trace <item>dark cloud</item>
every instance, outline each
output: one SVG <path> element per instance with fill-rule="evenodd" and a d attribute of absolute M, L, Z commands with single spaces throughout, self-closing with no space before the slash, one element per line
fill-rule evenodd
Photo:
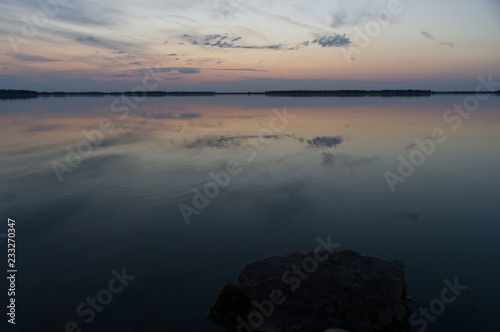
<path fill-rule="evenodd" d="M 235 41 L 239 41 L 243 37 L 237 37 L 230 41 L 225 41 L 227 38 L 227 36 L 216 35 L 212 35 L 210 39 L 205 39 L 203 45 L 207 46 L 223 48 L 228 48 L 251 49 L 282 49 L 285 47 L 281 44 L 273 45 L 255 45 L 235 44 Z M 199 44 L 199 43 L 193 40 L 193 44 Z"/>
<path fill-rule="evenodd" d="M 128 64 L 141 66 L 144 64 L 141 62 L 131 62 Z"/>
<path fill-rule="evenodd" d="M 36 56 L 19 54 L 15 54 L 11 56 L 13 56 L 18 59 L 22 61 L 39 62 L 53 62 L 58 61 L 60 60 L 54 59 L 52 59 L 40 56 Z"/>
<path fill-rule="evenodd" d="M 175 53 L 169 53 L 171 54 L 167 54 L 167 56 L 177 56 L 177 54 Z"/>
<path fill-rule="evenodd" d="M 435 41 L 436 39 L 429 33 L 425 31 L 421 31 L 421 34 L 426 38 L 430 40 L 431 40 Z"/>
<path fill-rule="evenodd" d="M 317 44 L 323 47 L 345 47 L 350 45 L 351 41 L 347 36 L 333 33 L 335 34 L 323 36 L 312 41 L 306 41 L 293 46 L 289 46 L 285 44 L 255 45 L 244 44 L 242 37 L 230 37 L 226 34 L 223 35 L 217 34 L 202 36 L 198 36 L 198 37 L 185 34 L 182 37 L 190 42 L 194 45 L 201 45 L 209 47 L 241 49 L 260 49 L 283 50 L 297 50 L 303 47 L 309 46 L 312 44 Z"/>
<path fill-rule="evenodd" d="M 224 39 L 228 37 L 224 36 L 223 38 L 220 37 L 223 37 L 219 34 L 214 34 L 216 35 L 209 35 L 205 36 L 205 41 L 207 41 L 219 39 Z"/>
<path fill-rule="evenodd" d="M 323 47 L 346 47 L 350 45 L 351 45 L 351 40 L 344 35 L 336 34 L 335 34 L 328 36 L 324 36 L 318 39 L 313 40 L 312 43 L 317 43 L 317 44 L 322 46 Z"/>
<path fill-rule="evenodd" d="M 454 48 L 455 47 L 455 43 L 453 42 L 445 42 L 437 40 L 433 35 L 426 31 L 421 31 L 422 36 L 423 36 L 428 39 L 432 41 L 434 41 L 443 46 Z"/>

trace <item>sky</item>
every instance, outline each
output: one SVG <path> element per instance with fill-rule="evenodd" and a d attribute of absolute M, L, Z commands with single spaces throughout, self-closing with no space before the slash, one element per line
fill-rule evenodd
<path fill-rule="evenodd" d="M 500 0 L 331 0 L 306 1 L 298 0 L 175 0 L 109 0 L 105 1 L 83 0 L 0 0 L 0 89 L 28 89 L 40 91 L 128 91 L 141 88 L 170 91 L 257 91 L 291 89 L 403 89 L 474 90 L 479 76 L 493 75 L 500 82 Z M 158 84 L 143 84 L 153 76 Z"/>

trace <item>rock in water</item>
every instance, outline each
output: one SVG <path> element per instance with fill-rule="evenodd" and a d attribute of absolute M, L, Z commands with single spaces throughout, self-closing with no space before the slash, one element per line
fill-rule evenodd
<path fill-rule="evenodd" d="M 270 257 L 248 264 L 241 272 L 238 283 L 229 283 L 224 286 L 215 304 L 208 312 L 209 318 L 226 327 L 229 331 L 246 332 L 320 332 L 337 329 L 352 332 L 398 332 L 408 330 L 408 320 L 410 312 L 406 304 L 406 285 L 404 264 L 400 261 L 361 255 L 355 251 L 345 250 L 342 251 L 294 252 Z"/>

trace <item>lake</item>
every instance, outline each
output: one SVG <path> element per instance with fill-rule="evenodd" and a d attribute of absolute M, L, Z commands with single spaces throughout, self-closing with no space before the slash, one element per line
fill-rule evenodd
<path fill-rule="evenodd" d="M 261 95 L 220 95 L 210 96 L 128 98 L 112 96 L 96 97 L 53 97 L 0 101 L 1 151 L 0 189 L 2 225 L 0 233 L 7 234 L 7 218 L 15 219 L 16 261 L 16 331 L 70 331 L 77 326 L 86 331 L 224 331 L 205 317 L 226 282 L 235 281 L 245 264 L 267 256 L 292 251 L 313 251 L 319 239 L 331 238 L 342 249 L 352 249 L 364 254 L 404 261 L 409 294 L 431 308 L 431 318 L 414 317 L 414 330 L 445 331 L 498 330 L 500 234 L 500 97 L 484 95 L 472 109 L 467 95 L 438 95 L 430 97 L 272 97 Z M 448 282 L 468 286 L 443 307 L 437 305 Z M 96 296 L 102 300 L 93 307 L 87 300 Z M 1 246 L 7 249 L 5 234 Z"/>

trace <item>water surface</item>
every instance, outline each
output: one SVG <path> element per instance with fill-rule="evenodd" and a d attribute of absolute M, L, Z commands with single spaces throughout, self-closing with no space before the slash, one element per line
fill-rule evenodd
<path fill-rule="evenodd" d="M 330 236 L 340 247 L 405 262 L 409 295 L 427 303 L 440 297 L 445 281 L 456 279 L 468 287 L 425 331 L 465 331 L 497 328 L 499 264 L 499 238 L 500 98 L 493 96 L 481 102 L 478 110 L 462 121 L 460 128 L 453 129 L 454 121 L 444 121 L 443 114 L 455 104 L 463 103 L 465 96 L 439 96 L 420 98 L 318 98 L 250 96 L 148 97 L 135 103 L 128 114 L 110 105 L 125 105 L 114 97 L 74 97 L 0 101 L 1 217 L 16 219 L 18 279 L 17 284 L 17 328 L 63 330 L 68 321 L 76 321 L 84 331 L 223 331 L 204 317 L 225 282 L 234 281 L 246 263 L 271 255 L 295 250 L 310 251 L 316 247 L 316 238 Z M 108 286 L 112 269 L 122 270 L 136 277 L 88 324 L 75 312 L 79 304 Z M 398 175 L 399 157 L 407 159 L 419 149 L 414 140 L 428 141 L 431 136 L 436 147 L 403 183 L 396 183 L 394 193 L 383 175 L 388 171 Z M 178 206 L 194 208 L 195 192 L 203 192 L 208 185 L 208 196 L 188 218 L 184 218 Z M 239 173 L 224 178 L 229 163 Z M 67 156 L 79 148 L 85 155 L 80 159 Z M 214 185 L 213 174 L 218 174 L 223 187 Z M 55 165 L 66 167 L 64 172 L 54 172 Z M 285 109 L 290 118 L 276 117 L 276 112 L 283 114 Z M 102 132 L 107 125 L 115 129 Z M 439 127 L 441 135 L 432 134 Z"/>

